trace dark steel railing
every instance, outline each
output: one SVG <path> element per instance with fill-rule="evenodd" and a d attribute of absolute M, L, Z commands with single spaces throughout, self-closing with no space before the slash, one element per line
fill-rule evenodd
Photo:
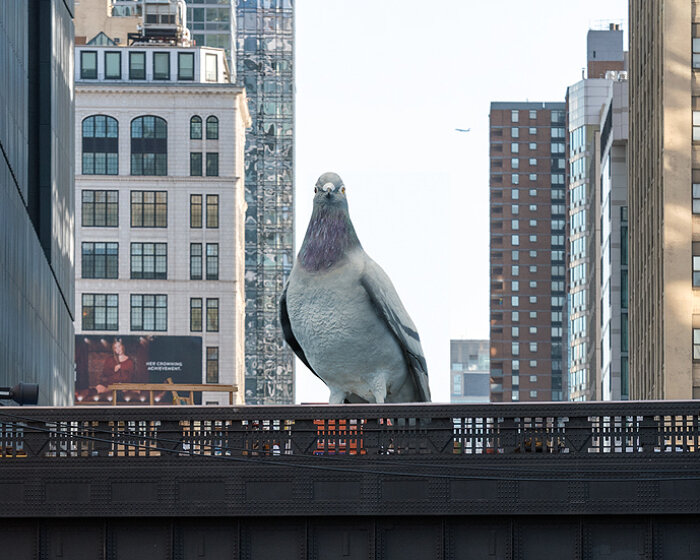
<path fill-rule="evenodd" d="M 71 457 L 139 458 L 209 456 L 229 457 L 334 456 L 354 457 L 358 461 L 378 456 L 416 456 L 467 461 L 474 456 L 500 457 L 534 453 L 580 456 L 594 454 L 637 457 L 658 454 L 700 454 L 700 402 L 648 402 L 583 403 L 541 403 L 470 405 L 382 405 L 251 407 L 76 407 L 72 408 L 0 407 L 0 459 L 53 461 Z"/>

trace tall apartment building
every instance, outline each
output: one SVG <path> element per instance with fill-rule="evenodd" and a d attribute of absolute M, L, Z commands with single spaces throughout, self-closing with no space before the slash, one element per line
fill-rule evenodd
<path fill-rule="evenodd" d="M 294 260 L 294 9 L 292 0 L 188 0 L 188 24 L 197 43 L 230 49 L 238 81 L 246 90 L 253 127 L 246 135 L 245 193 L 248 206 L 245 227 L 246 274 L 245 278 L 246 306 L 246 401 L 250 404 L 288 404 L 294 402 L 294 361 L 292 352 L 284 343 L 278 320 L 278 301 Z M 235 45 L 226 42 L 235 35 Z"/>
<path fill-rule="evenodd" d="M 3 80 L 0 95 L 0 240 L 0 386 L 13 386 L 21 381 L 39 384 L 39 404 L 56 406 L 69 405 L 73 402 L 74 222 L 73 151 L 73 83 L 72 78 L 73 0 L 50 0 L 29 3 L 25 0 L 3 0 L 0 4 L 0 72 Z"/>
<path fill-rule="evenodd" d="M 481 403 L 490 401 L 490 345 L 488 340 L 450 340 L 450 361 L 451 365 L 450 372 L 450 403 Z"/>
<path fill-rule="evenodd" d="M 566 196 L 565 191 L 565 104 L 556 102 L 492 102 L 490 113 L 490 284 L 491 401 L 563 400 L 565 393 L 563 373 L 566 314 L 565 281 Z"/>
<path fill-rule="evenodd" d="M 629 342 L 630 399 L 683 399 L 700 398 L 700 85 L 697 80 L 700 69 L 700 7 L 696 1 L 676 0 L 661 0 L 654 2 L 630 2 L 629 224 Z"/>
<path fill-rule="evenodd" d="M 601 112 L 599 149 L 600 173 L 600 270 L 600 400 L 629 400 L 628 289 L 628 162 L 629 112 L 629 83 L 624 72 L 608 73 L 612 80 L 611 94 Z"/>
<path fill-rule="evenodd" d="M 608 217 L 601 214 L 602 197 L 601 190 L 601 113 L 612 98 L 614 81 L 624 76 L 625 56 L 623 45 L 623 33 L 615 23 L 605 30 L 590 30 L 587 37 L 588 77 L 567 88 L 568 163 L 569 217 L 569 329 L 568 398 L 574 401 L 602 399 L 602 364 L 608 354 L 601 348 L 604 317 L 608 320 L 612 309 L 604 310 L 600 307 L 611 303 L 610 297 L 604 301 L 601 291 L 603 285 L 602 270 L 604 266 L 601 259 L 603 247 L 601 227 Z M 610 277 L 610 272 L 606 267 L 606 275 Z"/>
<path fill-rule="evenodd" d="M 108 400 L 103 387 L 110 381 L 174 381 L 244 385 L 244 319 L 243 264 L 245 202 L 243 189 L 245 129 L 250 123 L 244 89 L 230 83 L 224 50 L 149 41 L 128 46 L 80 46 L 75 50 L 76 109 L 75 113 L 77 226 L 76 298 L 82 315 L 76 324 L 77 399 Z M 224 404 L 228 402 L 220 393 L 203 393 L 206 404 Z"/>

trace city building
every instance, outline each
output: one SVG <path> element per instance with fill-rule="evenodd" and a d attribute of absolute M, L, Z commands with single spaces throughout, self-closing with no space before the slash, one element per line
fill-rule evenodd
<path fill-rule="evenodd" d="M 88 43 L 98 45 L 107 45 L 111 44 L 128 45 L 128 33 L 136 33 L 138 28 L 143 22 L 142 0 L 75 0 L 75 45 L 83 45 Z"/>
<path fill-rule="evenodd" d="M 565 185 L 565 104 L 561 102 L 492 102 L 490 112 L 490 285 L 491 401 L 545 401 L 565 399 L 566 389 L 562 373 L 566 355 L 564 346 L 566 318 L 565 277 L 566 200 Z"/>
<path fill-rule="evenodd" d="M 278 301 L 294 260 L 294 103 L 294 9 L 291 0 L 187 0 L 186 24 L 195 45 L 224 48 L 229 60 L 230 80 L 245 87 L 252 124 L 246 135 L 245 197 L 248 206 L 245 223 L 246 363 L 246 401 L 251 404 L 289 404 L 294 402 L 294 359 L 291 350 L 285 345 L 278 320 Z M 95 17 L 80 17 L 76 31 L 88 44 L 125 44 L 130 33 L 135 33 L 142 20 L 141 0 L 80 0 L 80 10 L 88 6 Z M 154 5 L 167 4 L 169 0 L 148 0 Z M 112 36 L 103 29 L 111 29 Z"/>
<path fill-rule="evenodd" d="M 129 46 L 78 46 L 75 51 L 76 217 L 76 298 L 81 317 L 76 321 L 76 399 L 102 399 L 107 381 L 136 381 L 234 384 L 244 388 L 244 228 L 245 204 L 243 187 L 245 128 L 251 125 L 244 90 L 230 82 L 224 50 L 158 42 L 152 39 Z M 224 404 L 229 401 L 220 393 L 204 393 L 204 404 Z M 117 373 L 120 358 L 124 367 Z M 130 380 L 124 369 L 132 370 Z"/>
<path fill-rule="evenodd" d="M 700 69 L 700 5 L 682 0 L 660 0 L 656 2 L 630 2 L 629 169 L 629 379 L 631 399 L 700 399 L 700 243 L 700 145 L 700 85 L 697 80 Z"/>
<path fill-rule="evenodd" d="M 601 274 L 600 283 L 601 321 L 601 376 L 601 387 L 600 400 L 629 400 L 628 313 L 628 159 L 627 153 L 629 130 L 628 82 L 624 73 L 620 72 L 609 76 L 613 79 L 611 95 L 601 113 L 600 128 L 600 172 Z"/>
<path fill-rule="evenodd" d="M 278 303 L 295 256 L 294 241 L 294 10 L 292 0 L 188 0 L 188 23 L 195 43 L 230 49 L 237 81 L 246 88 L 252 125 L 246 136 L 246 160 L 245 183 L 247 210 L 245 229 L 246 274 L 245 279 L 246 307 L 246 401 L 250 404 L 289 404 L 294 402 L 294 359 L 291 350 L 285 345 L 278 319 Z"/>
<path fill-rule="evenodd" d="M 490 401 L 490 375 L 489 358 L 490 346 L 488 340 L 450 340 L 450 355 L 451 359 L 450 378 L 451 389 L 450 403 L 481 403 Z"/>
<path fill-rule="evenodd" d="M 601 167 L 607 162 L 604 180 L 608 180 L 614 166 L 616 185 L 614 189 L 617 198 L 620 190 L 626 190 L 626 179 L 620 179 L 619 151 L 625 158 L 626 147 L 617 145 L 621 138 L 615 138 L 615 149 L 602 143 L 612 141 L 609 128 L 603 140 L 601 130 L 605 127 L 606 109 L 613 101 L 613 84 L 626 80 L 623 33 L 618 24 L 610 24 L 606 30 L 589 30 L 587 38 L 588 76 L 567 89 L 567 95 L 569 220 L 568 345 L 568 373 L 569 401 L 600 400 L 604 397 L 602 372 L 605 368 L 608 373 L 607 382 L 608 390 L 611 382 L 610 373 L 613 368 L 619 380 L 619 341 L 615 347 L 616 365 L 612 367 L 612 343 L 620 333 L 619 259 L 602 262 L 602 257 L 619 256 L 619 242 L 616 237 L 612 248 L 610 227 L 618 232 L 620 219 L 619 198 L 603 200 Z M 626 86 L 620 86 L 614 106 L 618 136 L 620 132 L 620 97 Z M 603 162 L 602 149 L 614 150 L 615 161 Z M 615 217 L 601 212 L 612 212 L 613 206 L 618 211 Z M 613 189 L 609 181 L 605 189 Z M 602 295 L 604 285 L 609 292 Z"/>
<path fill-rule="evenodd" d="M 49 0 L 42 2 L 27 2 L 23 0 L 3 0 L 0 4 L 0 73 L 4 82 L 0 92 L 0 175 L 3 185 L 0 194 L 0 317 L 0 386 L 11 387 L 20 382 L 39 383 L 39 405 L 69 406 L 73 401 L 74 226 L 73 147 L 73 83 L 72 79 L 73 5 L 72 0 Z"/>

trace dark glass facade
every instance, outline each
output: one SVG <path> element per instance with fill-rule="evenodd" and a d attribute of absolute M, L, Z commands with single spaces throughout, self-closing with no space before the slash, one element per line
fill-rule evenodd
<path fill-rule="evenodd" d="M 39 405 L 68 405 L 72 403 L 74 367 L 73 311 L 74 307 L 74 146 L 72 57 L 73 53 L 73 0 L 47 0 L 39 3 L 22 0 L 3 0 L 0 4 L 0 72 L 5 84 L 0 90 L 0 240 L 0 339 L 0 386 L 12 386 L 20 381 L 39 383 Z"/>
<path fill-rule="evenodd" d="M 245 231 L 246 272 L 245 277 L 246 309 L 246 379 L 245 396 L 247 404 L 288 404 L 294 402 L 294 362 L 292 353 L 284 344 L 278 320 L 278 302 L 294 258 L 294 161 L 293 156 L 294 134 L 294 9 L 292 0 L 238 0 L 227 5 L 211 0 L 188 0 L 188 25 L 197 44 L 226 48 L 233 60 L 238 83 L 246 87 L 252 126 L 246 135 L 245 166 L 245 188 L 247 208 Z M 225 41 L 227 16 L 235 27 L 235 50 Z"/>

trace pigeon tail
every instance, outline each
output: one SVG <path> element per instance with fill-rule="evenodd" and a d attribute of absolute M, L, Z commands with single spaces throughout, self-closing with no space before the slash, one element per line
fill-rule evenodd
<path fill-rule="evenodd" d="M 305 237 L 299 253 L 299 260 L 304 269 L 311 271 L 317 271 L 329 268 L 344 257 L 347 250 L 357 247 L 361 247 L 360 243 L 349 216 L 346 208 L 329 205 L 315 205 Z"/>

